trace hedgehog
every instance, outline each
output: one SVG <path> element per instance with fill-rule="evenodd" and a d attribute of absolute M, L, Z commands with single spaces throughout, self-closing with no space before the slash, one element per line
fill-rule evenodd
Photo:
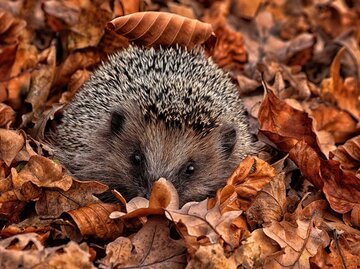
<path fill-rule="evenodd" d="M 225 184 L 227 179 L 245 156 L 254 153 L 253 141 L 249 132 L 245 110 L 237 89 L 226 72 L 216 66 L 210 57 L 207 57 L 201 48 L 196 48 L 189 51 L 178 46 L 170 48 L 146 48 L 131 46 L 109 56 L 93 73 L 65 109 L 60 123 L 51 135 L 55 156 L 76 178 L 83 180 L 96 180 L 106 183 L 112 189 L 117 189 L 127 200 L 137 196 L 149 197 L 153 182 L 163 177 L 170 181 L 178 191 L 181 204 L 190 201 L 199 201 L 215 194 L 217 189 Z M 104 200 L 111 199 L 107 195 Z"/>

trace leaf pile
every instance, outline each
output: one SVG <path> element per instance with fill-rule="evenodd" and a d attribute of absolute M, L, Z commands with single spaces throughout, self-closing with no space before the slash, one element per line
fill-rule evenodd
<path fill-rule="evenodd" d="M 0 268 L 47 268 L 360 268 L 360 3 L 354 0 L 310 1 L 222 0 L 175 1 L 111 0 L 41 0 L 17 1 L 0 0 L 0 224 Z M 111 53 L 127 47 L 130 43 L 150 47 L 179 45 L 189 48 L 202 45 L 215 62 L 228 72 L 238 87 L 248 111 L 251 131 L 258 138 L 259 154 L 245 158 L 214 197 L 180 206 L 178 194 L 170 182 L 162 178 L 155 183 L 149 200 L 138 196 L 127 202 L 118 190 L 112 190 L 119 203 L 103 203 L 96 197 L 109 188 L 97 181 L 77 181 L 53 158 L 51 148 L 42 141 L 48 128 L 55 124 L 64 107 L 88 78 L 95 67 Z"/>

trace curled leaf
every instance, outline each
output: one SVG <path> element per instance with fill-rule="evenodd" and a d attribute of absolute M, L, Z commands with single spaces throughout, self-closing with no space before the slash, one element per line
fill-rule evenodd
<path fill-rule="evenodd" d="M 121 208 L 118 205 L 114 204 L 94 203 L 68 212 L 65 214 L 69 215 L 76 224 L 76 226 L 79 230 L 80 234 L 84 237 L 90 236 L 98 238 L 104 240 L 113 240 L 122 234 L 124 226 L 122 222 L 119 220 L 110 219 L 109 217 L 110 213 Z M 68 229 L 69 235 L 73 234 L 73 229 L 69 230 Z"/>
<path fill-rule="evenodd" d="M 138 12 L 125 16 L 116 18 L 107 24 L 107 28 L 114 31 L 139 45 L 143 45 L 147 47 L 162 45 L 160 46 L 169 46 L 177 44 L 188 49 L 190 49 L 197 45 L 203 44 L 211 36 L 213 31 L 211 25 L 197 20 L 187 18 L 179 15 L 163 12 Z"/>

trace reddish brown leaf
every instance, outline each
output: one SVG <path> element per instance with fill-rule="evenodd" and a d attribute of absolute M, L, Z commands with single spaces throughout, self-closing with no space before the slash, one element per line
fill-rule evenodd
<path fill-rule="evenodd" d="M 182 16 L 163 12 L 140 12 L 117 18 L 108 23 L 107 27 L 111 30 L 115 31 L 119 34 L 124 36 L 137 44 L 143 45 L 148 47 L 161 45 L 162 46 L 168 46 L 178 44 L 183 47 L 190 49 L 205 42 L 212 35 L 212 28 L 210 24 L 203 23 L 199 21 L 190 19 Z"/>
<path fill-rule="evenodd" d="M 359 135 L 347 141 L 344 145 L 340 146 L 335 150 L 331 152 L 330 153 L 330 158 L 334 160 L 339 161 L 341 165 L 340 167 L 344 170 L 353 171 L 351 172 L 356 173 L 360 168 L 360 135 Z"/>
<path fill-rule="evenodd" d="M 316 136 L 313 130 L 312 122 L 311 118 L 309 118 L 307 113 L 294 109 L 283 101 L 276 97 L 276 96 L 269 88 L 265 97 L 260 107 L 258 118 L 260 122 L 261 127 L 260 131 L 272 141 L 281 151 L 288 152 L 296 145 L 298 141 L 303 140 L 315 150 L 321 156 L 323 156 L 317 142 Z"/>
<path fill-rule="evenodd" d="M 121 220 L 115 220 L 109 218 L 110 213 L 116 210 L 120 209 L 119 205 L 114 204 L 94 203 L 74 210 L 68 211 L 66 214 L 70 216 L 75 223 L 82 237 L 93 237 L 104 240 L 113 240 L 122 234 L 124 226 Z M 69 235 L 72 235 L 74 231 L 71 228 L 68 232 Z M 68 227 L 64 227 L 65 229 Z"/>
<path fill-rule="evenodd" d="M 360 179 L 353 174 L 341 170 L 338 162 L 331 160 L 322 160 L 313 149 L 303 141 L 300 141 L 290 152 L 289 154 L 292 160 L 297 164 L 301 171 L 314 185 L 323 190 L 332 209 L 340 213 L 345 213 L 351 211 L 356 206 L 360 204 Z"/>

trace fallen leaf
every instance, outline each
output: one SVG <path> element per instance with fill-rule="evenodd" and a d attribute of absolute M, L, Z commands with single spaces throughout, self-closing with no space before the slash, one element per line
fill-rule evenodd
<path fill-rule="evenodd" d="M 148 47 L 160 46 L 169 46 L 175 44 L 179 45 L 190 50 L 192 48 L 205 42 L 212 35 L 212 28 L 210 24 L 203 23 L 199 21 L 190 19 L 182 16 L 163 12 L 138 12 L 125 16 L 116 18 L 107 24 L 107 26 L 110 30 L 115 31 L 119 34 L 124 36 L 134 43 Z"/>
<path fill-rule="evenodd" d="M 113 204 L 98 203 L 94 203 L 75 209 L 76 210 L 71 210 L 65 213 L 66 216 L 70 216 L 72 220 L 76 225 L 76 230 L 74 231 L 72 227 L 67 226 L 63 226 L 67 233 L 72 239 L 78 228 L 82 237 L 90 237 L 97 238 L 103 240 L 113 240 L 123 234 L 124 225 L 122 221 L 118 219 L 113 219 L 109 218 L 110 213 L 120 209 L 119 205 Z"/>
<path fill-rule="evenodd" d="M 241 215 L 242 211 L 229 211 L 222 214 L 221 215 L 219 205 L 216 205 L 212 208 L 208 210 L 207 205 L 207 200 L 200 202 L 191 202 L 186 204 L 179 210 L 165 209 L 165 216 L 170 220 L 176 223 L 185 225 L 188 235 L 198 237 L 206 236 L 211 244 L 218 243 L 220 238 L 233 247 L 237 246 L 239 242 L 240 230 L 231 228 L 232 222 Z"/>
<path fill-rule="evenodd" d="M 244 42 L 244 39 L 240 32 L 237 32 L 226 26 L 216 28 L 215 32 L 217 39 L 217 41 L 212 53 L 212 57 L 214 61 L 219 66 L 226 69 L 235 70 L 242 70 L 244 65 L 247 61 L 247 55 Z"/>
<path fill-rule="evenodd" d="M 360 104 L 359 91 L 356 80 L 350 77 L 346 78 L 344 82 L 340 76 L 340 62 L 347 49 L 343 48 L 338 51 L 338 52 L 332 63 L 331 68 L 331 78 L 323 80 L 322 85 L 321 97 L 325 100 L 334 102 L 342 109 L 349 112 L 351 114 L 358 120 L 360 120 Z"/>
<path fill-rule="evenodd" d="M 290 158 L 297 164 L 301 171 L 308 179 L 311 182 L 316 186 L 323 191 L 333 210 L 340 213 L 345 213 L 351 211 L 355 206 L 360 204 L 360 179 L 355 176 L 354 174 L 347 172 L 341 170 L 338 162 L 331 160 L 324 160 L 308 145 L 304 141 L 300 141 L 289 153 Z"/>
<path fill-rule="evenodd" d="M 334 151 L 330 152 L 330 158 L 332 159 L 340 162 L 340 166 L 343 170 L 350 171 L 354 173 L 358 173 L 356 172 L 359 171 L 360 167 L 360 135 L 359 135 L 347 141 L 344 145 L 340 146 L 336 149 Z"/>
<path fill-rule="evenodd" d="M 170 238 L 170 231 L 168 227 L 168 221 L 158 218 L 152 218 L 146 223 L 143 228 L 132 237 L 131 242 L 129 238 L 120 237 L 108 245 L 106 249 L 107 256 L 103 259 L 103 263 L 108 266 L 123 267 L 165 268 L 184 268 L 186 261 L 185 247 L 183 241 Z"/>
<path fill-rule="evenodd" d="M 222 213 L 234 210 L 247 210 L 252 202 L 253 202 L 258 192 L 276 176 L 275 169 L 265 162 L 256 157 L 248 156 L 243 160 L 228 179 L 225 187 L 217 192 L 216 198 L 220 203 L 220 208 Z"/>
<path fill-rule="evenodd" d="M 315 256 L 319 248 L 319 247 L 324 248 L 330 243 L 330 239 L 327 233 L 317 228 L 312 221 L 304 221 L 298 220 L 295 225 L 285 221 L 279 222 L 274 222 L 269 226 L 263 229 L 264 233 L 279 244 L 282 249 L 282 253 L 279 254 L 279 256 L 267 259 L 264 268 L 281 268 L 288 267 L 309 268 L 309 258 Z"/>
<path fill-rule="evenodd" d="M 224 250 L 220 244 L 212 244 L 210 245 L 200 246 L 195 253 L 190 259 L 186 267 L 186 268 L 190 269 L 195 268 L 205 268 L 220 269 L 224 268 L 231 269 L 236 269 L 237 267 L 233 259 L 229 258 L 225 256 Z"/>
<path fill-rule="evenodd" d="M 357 129 L 355 120 L 351 116 L 348 112 L 341 110 L 335 106 L 325 103 L 319 103 L 313 102 L 308 105 L 308 112 L 314 121 L 314 126 L 317 131 L 324 131 L 329 132 L 333 136 L 336 143 L 342 143 L 346 141 Z"/>
<path fill-rule="evenodd" d="M 25 139 L 22 133 L 18 131 L 8 130 L 4 129 L 0 129 L 0 159 L 4 160 L 5 163 L 8 167 L 13 161 L 17 155 L 23 147 L 25 143 Z"/>
<path fill-rule="evenodd" d="M 236 14 L 246 19 L 250 19 L 254 18 L 257 12 L 263 1 L 261 0 L 250 1 L 242 0 L 239 0 L 235 1 L 235 10 Z"/>
<path fill-rule="evenodd" d="M 15 118 L 16 114 L 14 110 L 9 106 L 5 104 L 1 103 L 0 104 L 0 127 L 6 127 L 10 125 L 14 122 L 15 122 Z"/>
<path fill-rule="evenodd" d="M 324 156 L 318 146 L 316 136 L 313 130 L 312 122 L 307 113 L 297 110 L 288 105 L 282 100 L 276 97 L 274 93 L 269 88 L 265 97 L 260 107 L 258 117 L 261 127 L 260 132 L 270 139 L 281 151 L 288 152 L 301 140 L 303 140 L 315 150 L 320 156 Z"/>
<path fill-rule="evenodd" d="M 286 211 L 286 197 L 285 176 L 284 172 L 276 176 L 272 181 L 261 190 L 259 192 L 255 199 L 249 208 L 246 212 L 246 217 L 249 224 L 254 230 L 257 227 L 265 226 L 269 224 L 274 221 L 280 221 L 283 217 Z"/>
<path fill-rule="evenodd" d="M 237 266 L 241 265 L 245 268 L 263 268 L 263 264 L 267 257 L 279 251 L 280 249 L 274 241 L 270 240 L 265 234 L 262 229 L 255 229 L 249 236 L 246 240 L 244 240 L 239 248 L 235 250 L 234 254 L 231 257 L 235 262 Z"/>
<path fill-rule="evenodd" d="M 70 177 L 65 175 L 66 180 L 69 180 L 70 186 L 67 181 L 65 189 L 61 186 L 57 185 L 53 187 L 48 189 L 44 189 L 39 199 L 36 203 L 36 210 L 39 215 L 44 216 L 58 217 L 61 213 L 76 209 L 87 205 L 93 203 L 99 202 L 99 199 L 92 194 L 100 194 L 106 191 L 108 188 L 107 186 L 99 182 L 93 181 L 81 181 L 75 180 Z"/>

